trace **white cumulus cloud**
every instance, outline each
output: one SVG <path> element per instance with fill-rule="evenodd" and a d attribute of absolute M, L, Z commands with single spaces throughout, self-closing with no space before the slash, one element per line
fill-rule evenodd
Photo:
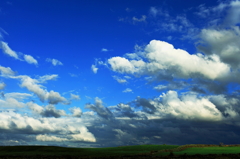
<path fill-rule="evenodd" d="M 78 107 L 74 107 L 69 109 L 72 114 L 73 117 L 81 117 L 82 115 L 82 110 Z"/>
<path fill-rule="evenodd" d="M 10 111 L 8 112 L 0 112 L 0 129 L 6 132 L 11 132 L 9 133 L 16 132 L 22 134 L 26 136 L 30 135 L 35 136 L 37 141 L 45 142 L 46 141 L 53 141 L 57 142 L 66 141 L 73 142 L 77 141 L 96 142 L 96 139 L 93 134 L 89 132 L 87 128 L 85 126 L 80 118 L 41 118 L 31 117 Z"/>
<path fill-rule="evenodd" d="M 51 136 L 49 135 L 37 135 L 36 138 L 36 140 L 41 141 L 45 141 L 49 142 L 50 141 L 57 142 L 61 142 L 68 141 L 68 139 L 64 138 L 57 137 L 52 135 Z"/>
<path fill-rule="evenodd" d="M 230 71 L 230 67 L 226 64 L 220 61 L 219 57 L 215 55 L 210 56 L 206 56 L 199 54 L 190 54 L 186 51 L 181 49 L 175 49 L 174 46 L 166 42 L 161 41 L 157 40 L 153 40 L 145 47 L 145 53 L 144 60 L 140 59 L 141 60 L 130 60 L 123 57 L 113 57 L 107 60 L 110 65 L 112 70 L 121 73 L 126 73 L 136 75 L 157 75 L 163 72 L 167 73 L 179 78 L 188 78 L 199 77 L 214 80 L 223 78 L 229 75 Z"/>
<path fill-rule="evenodd" d="M 222 113 L 217 109 L 215 105 L 206 98 L 199 98 L 194 94 L 189 93 L 180 97 L 179 97 L 177 92 L 173 91 L 169 91 L 165 94 L 164 94 L 160 97 L 162 102 L 157 104 L 155 101 L 149 102 L 154 105 L 159 113 L 165 116 L 170 115 L 174 117 L 182 119 L 201 120 L 205 120 L 219 121 L 223 119 Z"/>

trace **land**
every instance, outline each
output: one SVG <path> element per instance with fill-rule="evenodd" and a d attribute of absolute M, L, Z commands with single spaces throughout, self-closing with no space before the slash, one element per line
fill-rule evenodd
<path fill-rule="evenodd" d="M 143 159 L 148 158 L 181 158 L 192 158 L 196 159 L 205 158 L 217 158 L 221 159 L 240 158 L 240 145 L 187 145 L 177 146 L 179 145 L 167 145 L 147 145 L 125 146 L 118 147 L 100 148 L 71 148 L 51 146 L 0 146 L 0 159 L 48 159 L 52 158 L 57 159 L 88 159 L 103 158 L 129 159 L 133 159 L 139 158 Z"/>

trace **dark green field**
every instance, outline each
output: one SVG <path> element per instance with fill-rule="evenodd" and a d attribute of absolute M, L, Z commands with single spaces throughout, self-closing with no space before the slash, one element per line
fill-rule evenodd
<path fill-rule="evenodd" d="M 95 158 L 102 157 L 100 158 L 109 157 L 113 157 L 126 156 L 134 158 L 161 158 L 165 156 L 174 156 L 175 158 L 199 154 L 199 155 L 218 154 L 240 154 L 240 145 L 225 146 L 211 145 L 185 145 L 181 146 L 173 145 L 138 145 L 136 146 L 110 147 L 111 148 L 71 148 L 48 146 L 4 146 L 0 147 L 0 159 L 3 158 L 58 158 Z"/>
<path fill-rule="evenodd" d="M 181 155 L 185 154 L 189 155 L 202 154 L 200 155 L 215 154 L 236 154 L 240 153 L 240 147 L 199 147 L 201 148 L 195 147 L 197 148 L 188 148 L 182 151 L 176 152 L 173 153 L 176 155 Z M 161 155 L 167 155 L 170 153 L 164 153 Z"/>
<path fill-rule="evenodd" d="M 46 146 L 14 146 L 0 147 L 0 156 L 17 155 L 15 156 L 30 155 L 51 155 L 49 156 L 56 155 L 61 156 L 65 155 L 78 156 L 86 157 L 86 156 L 90 157 L 111 156 L 135 155 L 146 153 L 148 153 L 151 151 L 157 151 L 165 149 L 171 149 L 176 148 L 179 146 L 171 145 L 138 145 L 136 146 L 127 146 L 121 147 L 101 148 L 66 148 L 62 147 Z"/>

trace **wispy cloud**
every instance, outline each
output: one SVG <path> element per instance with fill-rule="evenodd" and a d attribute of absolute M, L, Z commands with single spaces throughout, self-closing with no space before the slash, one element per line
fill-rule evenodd
<path fill-rule="evenodd" d="M 135 17 L 134 15 L 133 19 L 132 17 L 133 23 L 142 22 L 146 22 L 147 16 L 146 15 L 142 15 L 142 17 L 140 18 Z"/>
<path fill-rule="evenodd" d="M 96 74 L 98 70 L 99 69 L 95 66 L 97 65 L 92 65 L 91 68 L 94 74 L 95 73 Z"/>
<path fill-rule="evenodd" d="M 123 89 L 123 93 L 128 93 L 133 92 L 132 89 L 128 88 L 127 87 L 124 91 Z"/>
<path fill-rule="evenodd" d="M 168 32 L 168 36 L 163 38 L 170 39 L 168 38 L 174 35 L 176 40 L 176 38 L 183 40 L 190 40 L 197 39 L 197 35 L 199 32 L 199 27 L 195 26 L 187 17 L 187 13 L 175 15 L 171 14 L 171 12 L 167 10 L 169 9 L 158 7 L 150 7 L 149 11 L 148 22 L 149 20 L 149 25 L 154 28 L 153 31 L 153 32 L 164 33 Z M 176 34 L 175 35 L 173 33 L 180 33 L 180 36 L 176 36 Z"/>
<path fill-rule="evenodd" d="M 78 77 L 78 75 L 73 73 L 69 73 L 70 76 L 73 77 Z"/>
<path fill-rule="evenodd" d="M 9 35 L 4 29 L 0 27 L 0 32 L 2 32 L 7 35 Z"/>
<path fill-rule="evenodd" d="M 102 47 L 101 52 L 108 52 L 109 50 L 105 48 L 103 48 Z"/>
<path fill-rule="evenodd" d="M 125 11 L 127 12 L 131 12 L 133 10 L 129 8 L 126 8 Z"/>
<path fill-rule="evenodd" d="M 10 35 L 3 28 L 0 27 L 0 39 L 3 39 L 4 36 L 2 35 L 5 34 L 5 35 Z M 2 34 L 2 33 L 4 33 Z"/>
<path fill-rule="evenodd" d="M 119 77 L 117 76 L 113 76 L 114 79 L 119 83 L 124 84 L 122 83 L 127 83 L 127 80 Z"/>
<path fill-rule="evenodd" d="M 133 24 L 144 23 L 142 22 L 146 23 L 147 21 L 146 22 L 147 16 L 145 15 L 140 16 L 142 17 L 137 17 L 135 16 L 131 17 L 119 18 L 118 21 L 123 22 L 127 22 L 131 24 Z"/>
<path fill-rule="evenodd" d="M 26 55 L 25 53 L 24 57 L 25 61 L 30 64 L 33 64 L 38 65 L 38 61 L 31 56 L 32 55 Z"/>
<path fill-rule="evenodd" d="M 8 97 L 12 97 L 18 99 L 23 100 L 27 98 L 32 96 L 32 94 L 26 93 L 12 92 L 10 93 L 6 93 L 5 96 Z"/>
<path fill-rule="evenodd" d="M 53 75 L 49 75 L 39 76 L 38 79 L 39 84 L 40 83 L 44 83 L 50 80 L 55 80 L 59 77 L 58 76 L 57 74 L 51 74 Z"/>
<path fill-rule="evenodd" d="M 20 54 L 13 50 L 8 46 L 8 43 L 1 41 L 0 42 L 0 48 L 2 49 L 3 53 L 4 53 L 9 56 L 14 58 L 15 59 L 22 61 L 26 61 L 27 63 L 32 64 L 38 65 L 38 61 L 30 55 L 24 54 L 20 53 L 22 54 Z M 20 56 L 23 56 L 23 59 L 20 58 Z"/>
<path fill-rule="evenodd" d="M 81 99 L 79 95 L 76 95 L 71 93 L 70 95 L 70 97 L 71 95 L 70 100 L 80 100 Z"/>
<path fill-rule="evenodd" d="M 154 16 L 155 18 L 157 16 L 158 12 L 159 11 L 155 8 L 157 7 L 151 7 L 149 11 L 150 15 Z"/>
<path fill-rule="evenodd" d="M 0 66 L 0 70 L 1 74 L 2 75 L 4 76 L 15 75 L 15 73 L 10 67 L 6 67 Z"/>
<path fill-rule="evenodd" d="M 46 61 L 52 63 L 53 66 L 63 65 L 64 64 L 60 61 L 56 59 L 47 58 Z"/>
<path fill-rule="evenodd" d="M 1 41 L 1 43 L 0 48 L 4 51 L 2 52 L 9 56 L 19 60 L 19 57 L 17 53 L 11 49 L 8 45 L 8 43 Z"/>

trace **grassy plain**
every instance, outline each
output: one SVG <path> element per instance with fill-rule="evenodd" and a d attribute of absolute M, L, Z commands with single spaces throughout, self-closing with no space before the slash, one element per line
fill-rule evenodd
<path fill-rule="evenodd" d="M 157 151 L 165 149 L 171 149 L 179 147 L 175 145 L 138 145 L 136 146 L 127 146 L 119 147 L 99 148 L 66 148 L 62 147 L 46 146 L 14 146 L 0 147 L 0 156 L 7 156 L 12 155 L 16 156 L 37 155 L 51 155 L 49 156 L 55 155 L 60 156 L 67 155 L 76 156 L 80 156 L 84 157 L 85 156 L 92 157 L 97 156 L 95 157 L 106 156 L 115 156 L 132 155 L 136 155 L 145 153 L 149 153 L 151 151 Z"/>
<path fill-rule="evenodd" d="M 174 152 L 173 150 L 174 155 L 192 155 L 199 154 L 203 155 L 214 154 L 235 154 L 240 153 L 240 147 L 221 147 L 217 146 L 215 147 L 194 147 L 188 148 L 184 150 L 180 151 L 176 151 Z M 160 155 L 169 155 L 169 152 L 163 152 L 165 153 L 160 153 Z"/>
<path fill-rule="evenodd" d="M 2 155 L 3 156 L 34 156 L 38 155 L 45 156 L 70 156 L 85 157 L 89 157 L 122 156 L 132 156 L 136 155 L 141 156 L 141 155 L 150 156 L 168 156 L 172 150 L 172 155 L 176 156 L 183 155 L 194 155 L 198 154 L 202 155 L 215 154 L 240 154 L 240 145 L 229 146 L 207 145 L 185 145 L 181 146 L 173 145 L 137 145 L 135 146 L 109 147 L 110 148 L 70 148 L 50 146 L 0 146 L 0 159 Z"/>

